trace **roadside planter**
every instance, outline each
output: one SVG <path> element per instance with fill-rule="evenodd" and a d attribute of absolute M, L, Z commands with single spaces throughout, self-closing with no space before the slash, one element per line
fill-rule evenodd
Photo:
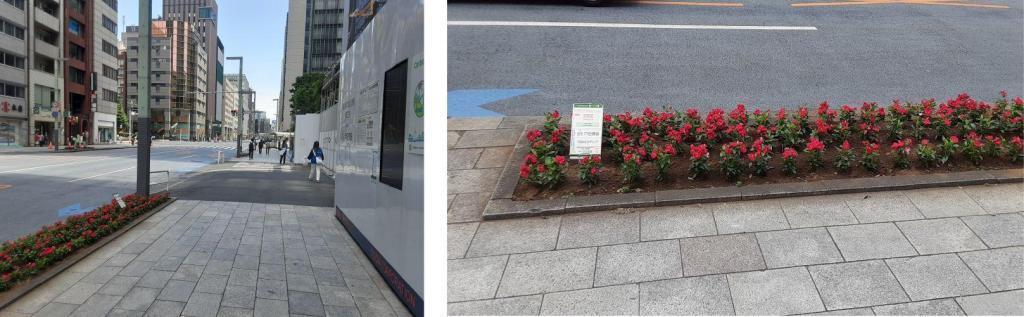
<path fill-rule="evenodd" d="M 543 127 L 528 130 L 516 151 L 515 157 L 520 157 L 517 179 L 511 181 L 507 170 L 484 215 L 491 219 L 502 218 L 517 208 L 538 214 L 634 206 L 670 204 L 670 200 L 697 202 L 722 200 L 693 200 L 686 197 L 707 195 L 732 196 L 736 200 L 857 191 L 861 189 L 889 189 L 926 187 L 930 184 L 964 184 L 1020 180 L 1024 155 L 1024 116 L 1024 101 L 1019 97 L 1008 99 L 1004 91 L 1001 98 L 990 103 L 963 94 L 941 103 L 932 99 L 913 102 L 894 101 L 887 107 L 867 102 L 855 108 L 845 104 L 835 109 L 825 101 L 815 109 L 800 107 L 796 111 L 755 109 L 751 111 L 741 104 L 730 110 L 716 108 L 703 115 L 697 109 L 654 111 L 648 108 L 641 112 L 603 115 L 601 154 L 569 161 L 568 135 L 576 136 L 561 123 L 562 115 L 557 112 L 547 113 Z"/>
<path fill-rule="evenodd" d="M 126 231 L 153 213 L 170 203 L 172 199 L 165 192 L 147 197 L 129 195 L 82 214 L 71 216 L 54 224 L 45 226 L 36 232 L 11 241 L 0 243 L 0 307 L 4 306 L 56 274 L 68 267 Z"/>

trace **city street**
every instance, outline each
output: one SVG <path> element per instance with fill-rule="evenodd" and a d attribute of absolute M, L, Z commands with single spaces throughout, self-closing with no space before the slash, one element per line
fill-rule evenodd
<path fill-rule="evenodd" d="M 603 7 L 585 7 L 572 0 L 461 0 L 448 3 L 449 117 L 492 115 L 537 115 L 556 108 L 565 111 L 575 102 L 604 103 L 607 112 L 636 111 L 646 107 L 730 107 L 738 103 L 761 107 L 795 106 L 827 100 L 836 105 L 866 101 L 886 103 L 895 98 L 914 101 L 924 98 L 948 99 L 963 91 L 989 101 L 1003 89 L 1012 95 L 1024 94 L 1024 55 L 1022 1 L 993 0 L 931 1 L 918 0 L 866 5 L 847 0 L 825 3 L 802 1 L 706 0 L 702 3 L 662 1 L 613 2 Z"/>
<path fill-rule="evenodd" d="M 0 224 L 0 241 L 9 240 L 34 231 L 40 227 L 72 214 L 85 212 L 110 201 L 115 193 L 126 194 L 133 193 L 136 188 L 136 148 L 68 153 L 8 154 L 0 155 L 0 201 L 4 202 L 0 208 L 0 217 L 5 218 Z M 183 142 L 156 141 L 152 148 L 150 171 L 168 171 L 170 175 L 170 185 L 165 173 L 156 173 L 151 176 L 152 192 L 161 191 L 167 186 L 180 182 L 191 173 L 204 166 L 216 163 L 218 151 L 223 151 L 226 159 L 235 154 L 235 143 Z"/>

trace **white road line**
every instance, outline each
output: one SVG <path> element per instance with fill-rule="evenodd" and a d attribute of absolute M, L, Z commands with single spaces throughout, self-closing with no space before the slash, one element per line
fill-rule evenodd
<path fill-rule="evenodd" d="M 74 161 L 66 163 L 55 164 L 38 166 L 4 171 L 0 171 L 0 174 L 10 173 L 31 170 L 41 168 L 62 166 L 69 165 L 89 163 L 99 162 L 112 160 L 117 159 L 128 158 L 137 156 L 137 154 L 126 156 L 117 156 L 103 159 L 83 161 Z M 178 150 L 170 150 L 172 151 L 151 152 L 151 156 L 155 154 L 161 154 L 175 152 Z"/>
<path fill-rule="evenodd" d="M 578 27 L 601 28 L 622 28 L 645 29 L 684 29 L 707 30 L 751 30 L 774 31 L 813 31 L 818 29 L 812 26 L 766 26 L 744 25 L 692 25 L 670 24 L 644 24 L 622 23 L 591 23 L 569 22 L 542 22 L 520 21 L 448 21 L 448 26 L 519 26 L 542 27 Z"/>
<path fill-rule="evenodd" d="M 75 179 L 67 182 L 75 182 L 77 181 L 89 179 L 101 176 L 110 174 L 127 170 L 136 168 L 134 167 L 135 166 L 119 170 L 109 172 L 95 175 L 77 179 Z"/>

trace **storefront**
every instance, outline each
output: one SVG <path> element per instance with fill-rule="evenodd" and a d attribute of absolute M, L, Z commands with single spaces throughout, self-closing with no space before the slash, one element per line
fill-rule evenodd
<path fill-rule="evenodd" d="M 27 108 L 25 100 L 21 98 L 13 98 L 6 96 L 0 96 L 0 147 L 13 146 L 27 146 L 28 139 L 27 137 L 28 133 Z"/>
<path fill-rule="evenodd" d="M 95 114 L 96 122 L 94 125 L 95 129 L 92 135 L 94 136 L 92 142 L 95 144 L 110 144 L 114 142 L 115 138 L 115 127 L 116 115 L 96 112 Z"/>

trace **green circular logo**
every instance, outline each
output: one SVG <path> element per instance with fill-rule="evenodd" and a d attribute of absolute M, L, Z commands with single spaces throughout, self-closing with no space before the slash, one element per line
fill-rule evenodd
<path fill-rule="evenodd" d="M 415 91 L 413 103 L 414 103 L 414 112 L 416 116 L 422 118 L 424 113 L 424 82 L 421 80 L 418 84 Z"/>

